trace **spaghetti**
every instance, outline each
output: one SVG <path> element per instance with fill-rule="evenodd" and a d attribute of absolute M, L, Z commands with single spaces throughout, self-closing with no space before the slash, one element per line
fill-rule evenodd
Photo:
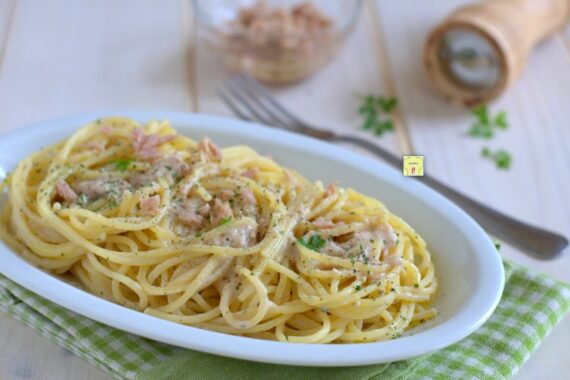
<path fill-rule="evenodd" d="M 231 334 L 290 342 L 318 343 L 367 342 L 391 339 L 437 315 L 429 305 L 437 288 L 433 262 L 424 242 L 403 220 L 390 213 L 379 201 L 333 184 L 325 188 L 320 182 L 313 183 L 243 145 L 220 149 L 208 138 L 198 142 L 177 134 L 166 121 L 153 121 L 143 127 L 126 118 L 109 118 L 89 123 L 66 140 L 26 157 L 2 184 L 9 194 L 0 219 L 0 236 L 29 261 L 55 274 L 71 274 L 91 292 L 119 304 L 175 322 Z"/>

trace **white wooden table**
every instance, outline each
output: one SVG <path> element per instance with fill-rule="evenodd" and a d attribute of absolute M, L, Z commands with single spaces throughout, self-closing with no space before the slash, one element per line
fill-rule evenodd
<path fill-rule="evenodd" d="M 489 143 L 494 148 L 506 148 L 514 154 L 514 167 L 508 171 L 498 171 L 491 163 L 480 158 L 481 142 L 464 136 L 472 120 L 467 112 L 447 105 L 431 91 L 421 67 L 421 49 L 427 32 L 452 9 L 465 1 L 408 0 L 402 1 L 367 1 L 357 27 L 337 60 L 305 83 L 276 91 L 277 96 L 294 111 L 317 123 L 331 128 L 358 131 L 355 93 L 395 95 L 400 101 L 396 133 L 381 138 L 380 144 L 397 153 L 414 151 L 425 155 L 427 172 L 482 202 L 524 220 L 570 235 L 570 32 L 565 31 L 542 45 L 534 55 L 520 81 L 491 108 L 508 110 L 511 128 Z M 188 1 L 125 0 L 120 2 L 107 0 L 66 1 L 0 0 L 0 131 L 4 132 L 35 121 L 82 112 L 116 109 L 168 109 L 230 115 L 215 95 L 214 90 L 228 75 L 214 55 L 202 46 Z M 0 379 L 105 379 L 103 373 L 4 315 L 0 315 Z M 568 316 L 546 340 L 517 375 L 519 379 L 559 378 L 570 370 L 570 320 Z M 570 251 L 555 261 L 536 261 L 509 247 L 504 247 L 505 256 L 565 281 L 570 281 Z"/>

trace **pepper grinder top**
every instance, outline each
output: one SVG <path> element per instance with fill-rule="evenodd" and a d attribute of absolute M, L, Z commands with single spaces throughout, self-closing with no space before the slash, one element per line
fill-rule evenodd
<path fill-rule="evenodd" d="M 463 7 L 454 12 L 432 31 L 427 40 L 424 52 L 424 62 L 428 75 L 435 86 L 450 102 L 469 107 L 488 102 L 498 97 L 517 79 L 524 68 L 530 52 L 542 40 L 563 28 L 570 21 L 570 0 L 490 0 Z"/>

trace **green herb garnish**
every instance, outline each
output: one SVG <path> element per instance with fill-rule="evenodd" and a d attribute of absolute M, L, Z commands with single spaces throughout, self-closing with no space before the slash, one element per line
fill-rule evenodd
<path fill-rule="evenodd" d="M 484 147 L 481 152 L 482 157 L 489 158 L 495 162 L 497 168 L 501 169 L 505 169 L 505 170 L 510 168 L 512 163 L 512 157 L 510 153 L 505 150 L 501 149 L 497 150 L 493 153 L 488 147 Z"/>
<path fill-rule="evenodd" d="M 355 287 L 356 291 L 360 291 L 361 290 L 361 286 L 360 285 L 356 285 Z"/>
<path fill-rule="evenodd" d="M 326 240 L 322 238 L 318 235 L 314 235 L 310 237 L 308 241 L 307 241 L 302 237 L 301 237 L 297 239 L 298 243 L 306 247 L 307 248 L 320 253 L 320 249 L 326 244 Z"/>
<path fill-rule="evenodd" d="M 377 97 L 377 102 L 380 107 L 385 113 L 389 113 L 393 111 L 396 108 L 397 104 L 397 99 L 393 97 L 387 98 L 385 98 L 381 96 Z"/>
<path fill-rule="evenodd" d="M 88 202 L 88 198 L 86 194 L 82 193 L 78 195 L 78 203 L 82 205 L 86 205 Z"/>
<path fill-rule="evenodd" d="M 232 217 L 228 217 L 226 218 L 222 218 L 220 221 L 219 225 L 224 225 L 228 223 L 232 220 Z"/>
<path fill-rule="evenodd" d="M 397 106 L 397 99 L 393 97 L 388 97 L 368 95 L 362 98 L 362 103 L 358 109 L 358 113 L 362 116 L 363 120 L 362 124 L 362 128 L 366 130 L 370 130 L 374 133 L 379 136 L 383 135 L 385 132 L 394 130 L 394 126 L 391 114 Z"/>
<path fill-rule="evenodd" d="M 115 165 L 115 168 L 120 171 L 125 171 L 129 169 L 134 160 L 132 159 L 117 159 L 119 160 L 114 161 Z"/>
<path fill-rule="evenodd" d="M 507 129 L 509 125 L 507 119 L 507 115 L 505 111 L 501 111 L 492 118 L 490 114 L 487 105 L 482 105 L 472 109 L 472 115 L 477 119 L 469 131 L 469 136 L 478 137 L 489 139 L 494 136 L 494 132 L 498 129 Z"/>

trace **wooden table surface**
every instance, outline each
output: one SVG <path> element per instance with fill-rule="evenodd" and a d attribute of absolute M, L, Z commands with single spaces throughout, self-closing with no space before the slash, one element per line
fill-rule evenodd
<path fill-rule="evenodd" d="M 400 101 L 396 133 L 380 138 L 379 143 L 396 153 L 413 151 L 425 155 L 427 172 L 482 202 L 521 219 L 570 236 L 570 32 L 564 31 L 542 44 L 532 57 L 522 77 L 507 94 L 491 106 L 492 111 L 507 110 L 511 127 L 488 143 L 493 148 L 506 148 L 514 154 L 513 168 L 502 172 L 480 157 L 482 142 L 465 136 L 472 119 L 466 111 L 448 105 L 432 92 L 421 66 L 421 52 L 426 33 L 452 9 L 465 1 L 408 0 L 402 1 L 367 1 L 357 26 L 339 57 L 330 65 L 306 82 L 274 92 L 292 110 L 319 124 L 359 133 L 355 93 L 395 95 Z M 215 89 L 228 75 L 215 55 L 203 45 L 188 1 L 125 0 L 120 2 L 108 0 L 66 1 L 0 0 L 0 131 L 4 132 L 36 121 L 83 112 L 119 109 L 164 109 L 230 115 L 215 94 Z M 0 379 L 106 379 L 103 373 L 4 315 L 0 315 Z M 570 318 L 566 317 L 518 373 L 518 379 L 554 379 L 570 371 Z M 504 256 L 570 283 L 570 252 L 553 261 L 538 261 L 506 246 Z"/>

